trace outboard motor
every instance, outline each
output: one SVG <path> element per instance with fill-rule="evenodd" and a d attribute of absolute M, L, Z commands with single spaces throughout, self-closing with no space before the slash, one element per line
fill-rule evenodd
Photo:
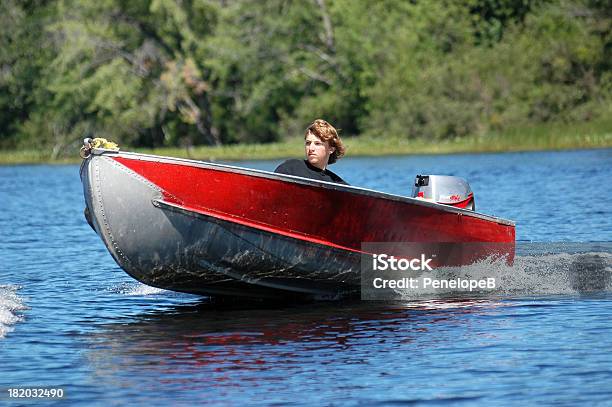
<path fill-rule="evenodd" d="M 417 175 L 415 181 L 412 197 L 429 201 L 453 206 L 470 210 L 475 210 L 474 194 L 466 180 L 462 178 L 453 176 L 437 175 Z"/>

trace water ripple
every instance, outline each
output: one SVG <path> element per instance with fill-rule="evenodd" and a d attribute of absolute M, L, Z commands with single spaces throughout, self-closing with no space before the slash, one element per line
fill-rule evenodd
<path fill-rule="evenodd" d="M 415 173 L 444 173 L 468 177 L 476 196 L 477 207 L 484 212 L 516 220 L 519 249 L 514 268 L 493 262 L 482 263 L 470 272 L 475 275 L 493 273 L 502 280 L 504 289 L 488 295 L 449 296 L 447 292 L 389 303 L 355 302 L 292 305 L 264 304 L 218 304 L 196 297 L 152 288 L 135 282 L 117 266 L 102 243 L 83 219 L 83 199 L 77 166 L 34 166 L 0 167 L 0 196 L 6 197 L 0 216 L 0 326 L 0 387 L 26 385 L 63 387 L 74 404 L 157 404 L 282 405 L 459 404 L 516 405 L 520 404 L 605 405 L 612 399 L 612 358 L 606 349 L 612 349 L 612 296 L 609 252 L 595 242 L 577 251 L 549 243 L 555 241 L 612 242 L 612 209 L 608 185 L 612 174 L 611 150 L 550 153 L 527 153 L 439 156 L 416 156 L 344 159 L 333 170 L 354 184 L 400 194 L 409 193 Z M 270 161 L 243 164 L 271 170 L 279 163 Z M 535 250 L 530 241 L 549 242 Z"/>

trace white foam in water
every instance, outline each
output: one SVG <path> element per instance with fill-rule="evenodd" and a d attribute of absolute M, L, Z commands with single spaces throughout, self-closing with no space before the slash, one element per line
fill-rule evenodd
<path fill-rule="evenodd" d="M 22 299 L 16 293 L 19 287 L 12 285 L 0 285 L 0 339 L 5 337 L 10 332 L 14 330 L 13 325 L 22 320 L 24 318 L 17 313 L 19 312 L 27 309 Z"/>
<path fill-rule="evenodd" d="M 123 284 L 120 286 L 113 289 L 115 291 L 125 295 L 134 296 L 144 296 L 158 294 L 163 293 L 167 291 L 159 288 L 153 287 L 140 283 L 132 283 L 128 284 Z"/>
<path fill-rule="evenodd" d="M 464 308 L 472 308 L 476 306 L 486 306 L 490 308 L 491 306 L 499 303 L 500 302 L 480 299 L 464 300 L 451 300 L 429 299 L 427 300 L 423 300 L 411 301 L 403 304 L 403 308 L 409 308 L 435 310 L 455 309 Z"/>
<path fill-rule="evenodd" d="M 162 289 L 154 287 L 139 283 L 138 285 L 134 287 L 126 294 L 130 295 L 149 295 L 162 293 L 166 291 Z"/>
<path fill-rule="evenodd" d="M 476 289 L 472 293 L 496 295 L 554 295 L 612 291 L 612 253 L 604 252 L 593 252 L 591 253 L 562 253 L 535 255 L 517 256 L 513 265 L 508 265 L 504 259 L 487 259 L 466 267 L 439 269 L 413 277 L 419 278 L 428 277 L 438 280 L 485 280 L 490 277 L 495 279 L 495 289 Z M 469 293 L 469 289 L 463 290 L 455 288 L 423 288 L 421 279 L 418 289 L 409 289 L 395 290 L 405 299 L 425 296 L 450 295 L 462 293 Z"/>

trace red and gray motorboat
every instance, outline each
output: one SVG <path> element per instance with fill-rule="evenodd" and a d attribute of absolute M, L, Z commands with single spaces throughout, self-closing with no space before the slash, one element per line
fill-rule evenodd
<path fill-rule="evenodd" d="M 304 297 L 332 299 L 359 293 L 364 242 L 397 242 L 459 244 L 484 244 L 481 250 L 465 250 L 453 261 L 468 264 L 495 252 L 512 261 L 514 253 L 515 227 L 514 222 L 475 212 L 473 194 L 466 183 L 453 177 L 417 176 L 412 197 L 399 196 L 362 188 L 318 181 L 287 175 L 192 160 L 125 152 L 113 149 L 98 148 L 87 138 L 82 155 L 81 177 L 86 204 L 86 217 L 121 268 L 134 278 L 148 285 L 171 290 L 210 296 L 271 298 Z"/>

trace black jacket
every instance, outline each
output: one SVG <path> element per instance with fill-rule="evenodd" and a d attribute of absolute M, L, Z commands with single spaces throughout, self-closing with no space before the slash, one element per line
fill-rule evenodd
<path fill-rule="evenodd" d="M 322 170 L 313 166 L 306 160 L 291 159 L 282 163 L 276 168 L 275 173 L 287 174 L 311 179 L 315 180 L 338 183 L 348 185 L 343 179 L 328 169 Z"/>

